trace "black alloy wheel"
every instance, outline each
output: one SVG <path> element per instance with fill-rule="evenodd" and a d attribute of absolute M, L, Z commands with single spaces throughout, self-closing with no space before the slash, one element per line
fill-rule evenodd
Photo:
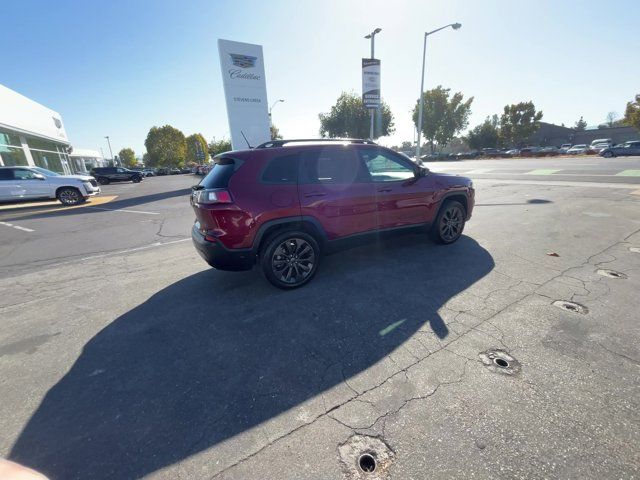
<path fill-rule="evenodd" d="M 310 280 L 316 272 L 320 255 L 319 245 L 312 236 L 304 232 L 298 231 L 289 231 L 276 235 L 268 241 L 262 255 L 261 262 L 263 273 L 272 284 L 282 289 L 290 289 L 302 286 Z"/>
<path fill-rule="evenodd" d="M 461 235 L 465 224 L 466 212 L 462 204 L 456 201 L 447 201 L 441 208 L 431 231 L 431 236 L 437 243 L 448 244 L 455 242 Z"/>

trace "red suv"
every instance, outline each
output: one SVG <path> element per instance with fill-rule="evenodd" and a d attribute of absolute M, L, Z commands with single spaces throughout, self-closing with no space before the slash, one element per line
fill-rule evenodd
<path fill-rule="evenodd" d="M 279 140 L 265 143 L 250 150 L 232 151 L 217 155 L 210 173 L 194 188 L 190 199 L 196 215 L 192 236 L 197 251 L 213 267 L 223 270 L 248 270 L 258 263 L 269 281 L 277 287 L 288 289 L 304 285 L 316 273 L 321 256 L 351 241 L 374 238 L 382 232 L 418 228 L 427 229 L 435 241 L 448 245 L 459 238 L 474 206 L 474 190 L 471 180 L 463 177 L 433 173 L 411 161 L 408 157 L 366 140 Z"/>

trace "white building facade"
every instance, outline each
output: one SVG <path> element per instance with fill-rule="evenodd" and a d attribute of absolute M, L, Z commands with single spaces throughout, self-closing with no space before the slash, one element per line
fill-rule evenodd
<path fill-rule="evenodd" d="M 0 84 L 0 166 L 37 166 L 63 174 L 71 174 L 77 171 L 72 164 L 69 157 L 70 145 L 60 114 Z"/>

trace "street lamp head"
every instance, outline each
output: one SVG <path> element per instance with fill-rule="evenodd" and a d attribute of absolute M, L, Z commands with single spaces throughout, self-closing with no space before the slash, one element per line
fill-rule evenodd
<path fill-rule="evenodd" d="M 280 99 L 277 101 L 281 102 L 285 102 L 285 100 L 284 99 Z"/>
<path fill-rule="evenodd" d="M 462 23 L 455 23 L 451 25 L 454 30 L 460 29 L 462 25 L 460 24 Z"/>
<path fill-rule="evenodd" d="M 382 28 L 376 28 L 373 33 L 376 34 L 380 33 L 381 29 Z"/>
<path fill-rule="evenodd" d="M 370 34 L 367 35 L 363 38 L 368 39 L 369 39 L 373 36 Z"/>

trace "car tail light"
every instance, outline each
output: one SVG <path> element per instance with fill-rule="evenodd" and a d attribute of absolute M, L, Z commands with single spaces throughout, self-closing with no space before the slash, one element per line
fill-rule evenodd
<path fill-rule="evenodd" d="M 196 203 L 203 204 L 213 204 L 228 203 L 232 203 L 232 199 L 230 194 L 227 190 L 221 189 L 207 190 L 209 189 L 204 189 L 198 191 L 195 199 Z"/>

